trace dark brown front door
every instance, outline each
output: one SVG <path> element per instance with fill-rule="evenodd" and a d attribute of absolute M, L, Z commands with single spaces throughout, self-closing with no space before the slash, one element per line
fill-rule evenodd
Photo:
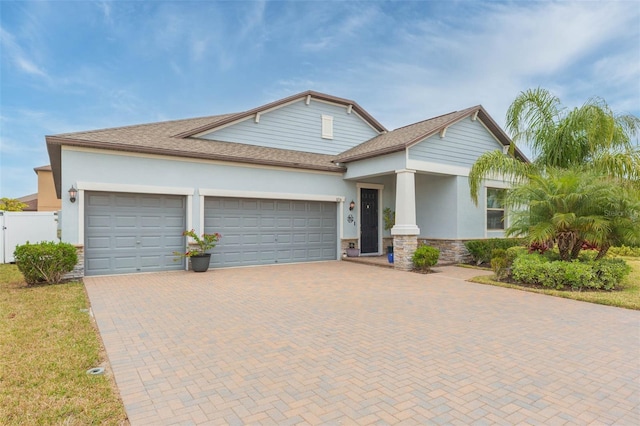
<path fill-rule="evenodd" d="M 360 211 L 361 217 L 360 221 L 361 225 L 360 248 L 362 254 L 378 253 L 378 225 L 379 221 L 378 214 L 378 189 L 373 189 L 361 188 L 361 207 Z"/>

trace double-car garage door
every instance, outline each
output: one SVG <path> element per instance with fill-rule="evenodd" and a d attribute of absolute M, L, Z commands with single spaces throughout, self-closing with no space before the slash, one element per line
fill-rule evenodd
<path fill-rule="evenodd" d="M 262 199 L 220 198 L 205 198 L 205 232 L 210 233 L 218 232 L 222 234 L 221 242 L 213 251 L 212 266 L 235 266 L 301 262 L 308 261 L 333 260 L 337 259 L 337 234 L 336 203 L 328 202 Z"/>
<path fill-rule="evenodd" d="M 309 201 L 205 197 L 205 233 L 220 232 L 222 238 L 212 253 L 212 266 L 239 266 L 326 260 L 335 260 L 337 256 L 337 232 L 336 203 Z M 182 233 L 186 227 L 186 197 L 171 195 L 86 192 L 85 197 L 85 275 L 94 275 L 175 270 L 184 268 L 184 261 L 175 261 L 174 251 L 182 251 L 185 243 Z"/>

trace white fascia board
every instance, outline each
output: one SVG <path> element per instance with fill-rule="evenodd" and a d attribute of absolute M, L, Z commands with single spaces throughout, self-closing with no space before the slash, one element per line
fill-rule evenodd
<path fill-rule="evenodd" d="M 339 203 L 345 201 L 345 197 L 338 195 L 299 194 L 297 193 L 285 193 L 269 192 L 249 191 L 227 190 L 218 189 L 200 188 L 197 193 L 201 196 L 240 198 L 269 199 L 296 200 L 311 201 L 318 201 L 335 202 Z"/>
<path fill-rule="evenodd" d="M 89 182 L 77 181 L 77 186 L 78 190 L 90 191 L 113 192 L 139 193 L 148 194 L 184 195 L 193 195 L 195 192 L 194 188 L 180 187 L 155 186 L 147 185 L 118 184 L 112 183 Z"/>
<path fill-rule="evenodd" d="M 470 172 L 470 169 L 466 167 L 443 164 L 409 159 L 407 162 L 407 168 L 410 169 L 423 172 L 433 173 L 449 175 L 468 176 Z"/>

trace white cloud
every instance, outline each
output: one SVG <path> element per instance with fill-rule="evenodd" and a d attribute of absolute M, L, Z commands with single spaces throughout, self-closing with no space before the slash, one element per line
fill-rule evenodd
<path fill-rule="evenodd" d="M 0 45 L 2 46 L 3 56 L 6 56 L 16 67 L 18 69 L 30 75 L 42 77 L 48 80 L 49 78 L 46 72 L 36 65 L 33 60 L 26 55 L 23 48 L 17 43 L 14 36 L 3 28 L 0 28 Z"/>

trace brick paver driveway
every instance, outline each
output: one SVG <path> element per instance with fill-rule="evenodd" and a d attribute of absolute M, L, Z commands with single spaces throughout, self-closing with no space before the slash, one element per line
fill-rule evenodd
<path fill-rule="evenodd" d="M 185 272 L 85 278 L 91 303 L 131 424 L 494 424 L 640 424 L 640 312 L 620 309 L 465 282 L 461 278 L 479 272 L 450 267 L 437 274 L 421 275 L 344 262 L 319 263 L 218 270 L 200 274 Z"/>

